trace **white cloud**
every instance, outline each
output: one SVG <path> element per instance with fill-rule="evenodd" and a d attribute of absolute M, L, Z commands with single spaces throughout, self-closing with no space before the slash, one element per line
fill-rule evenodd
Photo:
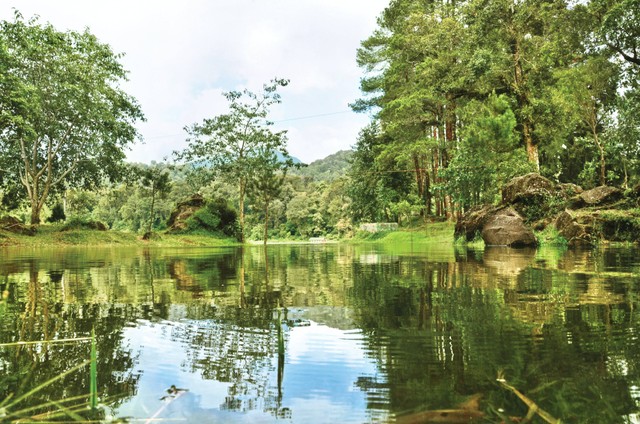
<path fill-rule="evenodd" d="M 83 30 L 86 26 L 102 41 L 111 45 L 115 51 L 125 53 L 122 62 L 130 72 L 125 89 L 139 100 L 148 121 L 138 126 L 147 143 L 133 148 L 129 155 L 130 160 L 147 162 L 157 160 L 184 146 L 183 127 L 224 111 L 227 103 L 220 93 L 245 87 L 256 90 L 273 77 L 290 78 L 291 84 L 282 91 L 283 104 L 273 110 L 273 120 L 280 120 L 348 111 L 348 103 L 359 97 L 358 82 L 362 74 L 355 62 L 355 54 L 360 42 L 371 34 L 376 25 L 375 20 L 389 0 L 215 0 L 151 1 L 115 0 L 108 2 L 76 0 L 5 0 L 0 7 L 0 19 L 12 19 L 14 6 L 26 17 L 36 14 L 60 29 Z M 351 113 L 345 113 L 306 119 L 284 121 L 278 127 L 289 129 L 289 150 L 304 161 L 309 162 L 353 145 L 360 128 L 367 124 L 368 117 Z"/>

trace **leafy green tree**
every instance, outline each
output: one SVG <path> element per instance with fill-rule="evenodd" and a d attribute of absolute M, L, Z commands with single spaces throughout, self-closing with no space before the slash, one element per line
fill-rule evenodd
<path fill-rule="evenodd" d="M 47 218 L 47 222 L 51 222 L 54 223 L 63 221 L 67 218 L 65 213 L 63 204 L 61 202 L 57 202 L 54 206 L 51 211 L 51 215 Z"/>
<path fill-rule="evenodd" d="M 612 108 L 617 99 L 618 77 L 618 68 L 601 55 L 586 60 L 578 66 L 565 69 L 560 74 L 560 80 L 557 91 L 558 103 L 562 104 L 568 115 L 574 118 L 577 123 L 584 126 L 597 149 L 599 158 L 599 185 L 606 185 L 606 139 L 603 139 L 602 134 L 610 119 Z"/>
<path fill-rule="evenodd" d="M 394 218 L 392 204 L 407 196 L 412 187 L 412 175 L 402 169 L 398 170 L 395 160 L 391 157 L 386 156 L 391 162 L 385 161 L 381 154 L 388 140 L 380 130 L 379 126 L 374 122 L 361 130 L 355 148 L 349 173 L 350 182 L 347 192 L 351 200 L 349 208 L 352 219 L 355 223 L 364 222 L 390 221 Z"/>
<path fill-rule="evenodd" d="M 140 171 L 140 182 L 141 187 L 150 199 L 149 215 L 146 234 L 151 233 L 153 223 L 156 219 L 155 214 L 156 198 L 166 198 L 171 189 L 171 184 L 168 171 L 165 170 L 157 166 L 151 166 Z"/>
<path fill-rule="evenodd" d="M 66 192 L 65 197 L 65 213 L 68 217 L 83 221 L 90 220 L 95 207 L 97 203 L 98 194 L 89 190 L 71 189 Z"/>
<path fill-rule="evenodd" d="M 117 178 L 122 170 L 125 148 L 136 140 L 135 122 L 144 118 L 136 101 L 119 87 L 119 83 L 126 79 L 126 73 L 119 61 L 121 55 L 114 53 L 108 45 L 100 43 L 90 32 L 60 32 L 49 24 L 41 24 L 34 18 L 25 22 L 18 12 L 13 22 L 0 22 L 0 54 L 8 59 L 0 68 L 3 92 L 0 96 L 1 125 L 0 136 L 0 160 L 4 184 L 16 182 L 26 195 L 31 208 L 31 224 L 39 224 L 42 209 L 50 195 L 70 187 L 90 188 L 98 186 L 105 180 Z"/>
<path fill-rule="evenodd" d="M 122 230 L 137 231 L 138 228 L 131 228 L 124 219 L 123 213 L 128 202 L 131 197 L 137 196 L 137 192 L 126 184 L 122 183 L 107 188 L 101 192 L 94 211 L 94 215 L 96 219 L 104 223 L 110 228 L 116 230 Z M 131 208 L 132 212 L 136 209 Z M 140 211 L 144 210 L 143 206 Z"/>
<path fill-rule="evenodd" d="M 621 56 L 627 62 L 635 67 L 636 73 L 640 68 L 640 45 L 638 41 L 640 38 L 640 0 L 593 0 L 590 5 L 595 14 L 602 16 L 602 21 L 599 33 L 600 37 L 612 51 Z"/>
<path fill-rule="evenodd" d="M 549 120 L 554 121 L 554 115 L 549 111 L 550 104 L 547 88 L 555 83 L 554 70 L 569 66 L 582 52 L 583 45 L 571 35 L 580 35 L 578 22 L 574 17 L 573 10 L 568 8 L 567 2 L 563 0 L 528 0 L 515 2 L 511 0 L 473 0 L 467 6 L 466 17 L 478 50 L 482 52 L 485 60 L 483 68 L 484 80 L 488 82 L 497 93 L 507 93 L 517 102 L 513 108 L 517 121 L 517 128 L 529 160 L 536 168 L 540 169 L 540 146 L 549 142 L 548 136 L 553 131 L 546 131 L 543 136 L 539 131 Z"/>
<path fill-rule="evenodd" d="M 505 95 L 492 94 L 485 102 L 472 101 L 465 108 L 463 117 L 467 125 L 462 132 L 462 139 L 457 153 L 446 172 L 447 189 L 453 194 L 454 198 L 463 209 L 482 203 L 493 203 L 498 199 L 500 187 L 510 179 L 531 170 L 532 166 L 527 166 L 527 158 L 524 151 L 518 148 L 519 138 L 516 129 L 516 118 Z"/>
<path fill-rule="evenodd" d="M 253 174 L 260 165 L 259 151 L 277 151 L 287 158 L 286 144 L 287 140 L 286 131 L 273 132 L 270 127 L 273 123 L 267 120 L 270 107 L 282 101 L 276 90 L 289 84 L 287 79 L 275 79 L 264 85 L 261 93 L 254 93 L 248 90 L 227 92 L 223 94 L 229 103 L 229 112 L 209 119 L 204 119 L 202 123 L 197 123 L 185 128 L 189 136 L 187 140 L 188 146 L 184 151 L 176 153 L 177 158 L 188 161 L 198 161 L 215 168 L 226 178 L 237 184 L 239 195 L 238 207 L 241 232 L 241 241 L 244 241 L 245 211 L 245 197 Z"/>
<path fill-rule="evenodd" d="M 445 194 L 434 189 L 441 181 L 440 171 L 447 168 L 456 136 L 457 107 L 474 90 L 473 77 L 465 63 L 469 48 L 468 30 L 458 16 L 458 8 L 450 2 L 440 1 L 398 0 L 391 3 L 379 20 L 380 27 L 371 37 L 364 41 L 358 52 L 358 64 L 365 69 L 366 77 L 362 79 L 361 90 L 369 97 L 354 104 L 354 109 L 361 110 L 375 106 L 380 107 L 379 116 L 382 130 L 389 140 L 379 154 L 380 162 L 392 169 L 410 172 L 415 181 L 415 190 L 424 203 L 424 215 L 431 215 L 433 205 L 437 215 L 446 215 L 449 202 Z"/>
<path fill-rule="evenodd" d="M 280 198 L 283 191 L 284 183 L 288 170 L 294 166 L 294 164 L 291 158 L 284 159 L 280 158 L 278 154 L 268 146 L 261 146 L 256 153 L 255 161 L 257 165 L 251 179 L 249 187 L 255 202 L 261 207 L 264 214 L 264 220 L 263 243 L 266 245 L 268 237 L 268 228 L 270 207 L 274 201 Z"/>

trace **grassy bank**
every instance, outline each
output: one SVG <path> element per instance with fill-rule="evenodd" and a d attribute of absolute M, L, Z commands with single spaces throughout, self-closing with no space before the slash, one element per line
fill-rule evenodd
<path fill-rule="evenodd" d="M 166 247 L 183 247 L 187 246 L 202 247 L 234 246 L 240 244 L 232 238 L 222 238 L 209 234 L 172 234 L 156 233 L 151 240 L 144 240 L 137 234 L 112 230 L 103 231 L 82 228 L 66 229 L 60 224 L 48 224 L 39 226 L 35 236 L 23 235 L 0 230 L 0 246 L 21 246 L 25 247 L 56 246 L 143 246 Z M 419 227 L 406 228 L 396 231 L 373 233 L 360 232 L 354 238 L 347 241 L 354 243 L 364 243 L 373 242 L 394 245 L 453 244 L 453 223 L 432 223 Z M 289 241 L 270 240 L 273 244 L 284 243 L 297 243 Z"/>
<path fill-rule="evenodd" d="M 425 225 L 405 228 L 395 231 L 384 231 L 376 233 L 358 232 L 352 240 L 354 243 L 377 242 L 388 244 L 413 244 L 417 245 L 424 244 L 453 244 L 454 240 L 453 236 L 455 224 L 450 222 L 440 222 L 436 223 L 430 223 Z"/>
<path fill-rule="evenodd" d="M 199 234 L 157 234 L 150 240 L 143 240 L 138 234 L 111 230 L 103 231 L 79 228 L 75 229 L 66 229 L 61 225 L 52 224 L 39 226 L 35 236 L 23 235 L 0 230 L 0 246 L 16 246 L 29 247 L 52 246 L 143 246 L 166 247 L 180 247 L 184 246 L 205 247 L 230 246 L 239 244 L 233 239 L 216 237 L 211 235 Z"/>

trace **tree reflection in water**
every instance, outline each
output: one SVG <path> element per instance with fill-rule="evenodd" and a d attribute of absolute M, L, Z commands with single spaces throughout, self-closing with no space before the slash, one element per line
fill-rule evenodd
<path fill-rule="evenodd" d="M 277 246 L 237 249 L 78 249 L 32 252 L 7 250 L 0 260 L 0 343 L 81 337 L 97 328 L 99 395 L 110 406 L 103 413 L 119 416 L 175 418 L 189 422 L 226 421 L 360 422 L 389 420 L 393 414 L 451 408 L 478 393 L 483 395 L 480 405 L 488 420 L 502 421 L 500 410 L 511 416 L 525 416 L 527 407 L 495 381 L 498 373 L 556 417 L 575 422 L 622 422 L 633 419 L 640 387 L 637 304 L 640 267 L 636 248 L 585 251 L 490 249 L 416 248 L 333 245 L 329 246 Z M 25 392 L 89 358 L 89 343 L 0 347 L 0 399 Z M 36 393 L 33 403 L 88 393 L 89 377 L 80 371 Z M 189 390 L 170 403 L 161 399 L 171 385 Z"/>

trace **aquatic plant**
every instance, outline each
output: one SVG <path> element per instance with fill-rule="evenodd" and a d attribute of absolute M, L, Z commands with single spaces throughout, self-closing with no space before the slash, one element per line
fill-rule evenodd
<path fill-rule="evenodd" d="M 89 410 L 95 412 L 98 406 L 97 385 L 97 360 L 95 330 L 92 330 L 91 337 L 81 337 L 53 340 L 31 341 L 22 341 L 0 344 L 0 348 L 11 347 L 17 347 L 29 345 L 41 345 L 61 343 L 91 341 L 91 348 L 90 359 L 85 361 L 46 381 L 26 392 L 16 397 L 11 393 L 0 402 L 0 420 L 12 422 L 26 420 L 49 420 L 65 416 L 76 422 L 86 422 L 86 418 L 80 414 Z M 90 393 L 56 400 L 49 400 L 35 405 L 23 406 L 24 401 L 29 400 L 55 383 L 86 367 L 89 364 Z"/>

